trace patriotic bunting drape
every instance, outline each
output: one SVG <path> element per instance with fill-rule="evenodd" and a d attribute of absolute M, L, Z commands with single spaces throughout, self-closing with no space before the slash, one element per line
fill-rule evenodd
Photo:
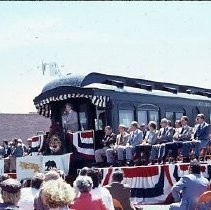
<path fill-rule="evenodd" d="M 70 142 L 76 149 L 79 154 L 80 152 L 80 155 L 85 156 L 85 157 L 90 159 L 94 159 L 94 130 L 90 130 L 88 131 L 81 131 L 73 133 L 68 133 L 71 142 Z"/>
<path fill-rule="evenodd" d="M 169 197 L 171 191 L 171 187 L 184 175 L 188 174 L 188 170 L 189 164 L 184 164 L 174 164 L 155 166 L 150 166 L 128 167 L 121 167 L 125 175 L 123 183 L 127 185 L 131 188 L 131 200 L 133 203 L 151 204 L 159 203 L 163 203 L 167 201 Z M 111 181 L 112 173 L 116 168 L 103 168 L 102 171 L 103 177 L 102 184 L 105 185 L 109 184 Z M 207 178 L 211 178 L 211 165 L 207 164 L 201 166 L 201 174 Z"/>

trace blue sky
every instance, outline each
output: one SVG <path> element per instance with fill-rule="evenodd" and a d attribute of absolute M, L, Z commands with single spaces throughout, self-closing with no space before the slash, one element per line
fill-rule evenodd
<path fill-rule="evenodd" d="M 0 2 L 0 61 L 1 71 L 0 82 L 1 93 L 0 113 L 27 113 L 35 110 L 32 99 L 39 94 L 44 84 L 53 78 L 47 75 L 42 76 L 41 65 L 42 61 L 47 62 L 56 62 L 59 66 L 62 74 L 73 73 L 86 74 L 93 71 L 97 72 L 149 79 L 153 80 L 200 86 L 210 88 L 211 52 L 211 2 L 37 2 Z"/>

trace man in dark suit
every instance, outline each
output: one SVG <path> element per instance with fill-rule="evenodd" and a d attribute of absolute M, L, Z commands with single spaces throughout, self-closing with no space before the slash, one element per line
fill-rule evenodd
<path fill-rule="evenodd" d="M 126 153 L 127 166 L 128 165 L 133 165 L 133 160 L 135 152 L 135 147 L 136 145 L 140 145 L 143 141 L 143 132 L 139 129 L 139 125 L 137 121 L 132 121 L 130 125 L 130 135 L 128 141 L 128 142 L 125 149 Z"/>
<path fill-rule="evenodd" d="M 206 147 L 208 144 L 210 140 L 210 124 L 206 123 L 205 120 L 204 114 L 198 114 L 196 118 L 196 121 L 198 125 L 196 125 L 194 135 L 194 140 L 200 142 L 200 144 L 196 144 L 195 147 L 195 154 L 197 158 L 199 157 L 201 149 Z"/>
<path fill-rule="evenodd" d="M 158 158 L 158 163 L 160 163 L 162 161 L 165 154 L 165 144 L 173 141 L 173 133 L 174 131 L 172 127 L 168 126 L 168 120 L 166 118 L 162 118 L 164 119 L 161 119 L 161 127 L 159 133 L 158 131 L 157 139 L 156 143 L 152 147 L 150 158 L 151 163 L 149 164 L 154 164 L 154 160 L 157 156 Z"/>
<path fill-rule="evenodd" d="M 96 165 L 99 166 L 103 166 L 103 160 L 102 156 L 106 156 L 106 150 L 112 147 L 116 142 L 116 136 L 113 132 L 111 126 L 106 126 L 104 132 L 105 130 L 105 135 L 102 141 L 103 147 L 104 148 L 98 149 L 95 151 L 95 155 Z"/>
<path fill-rule="evenodd" d="M 193 132 L 191 127 L 189 126 L 188 125 L 189 120 L 187 116 L 183 116 L 182 118 L 181 116 L 181 122 L 182 126 L 178 131 L 178 133 L 175 133 L 174 140 L 177 144 L 178 148 L 182 148 L 183 162 L 189 162 L 189 156 L 190 150 L 193 144 L 191 140 L 192 132 Z"/>
<path fill-rule="evenodd" d="M 126 127 L 124 125 L 120 124 L 118 128 L 119 134 L 117 135 L 116 142 L 114 146 L 115 147 L 110 148 L 106 150 L 106 155 L 108 164 L 110 165 L 117 164 L 114 162 L 116 162 L 115 158 L 116 154 L 118 156 L 117 158 L 118 160 L 122 159 L 121 160 L 125 159 L 123 157 L 119 157 L 119 155 L 124 154 L 122 153 L 118 154 L 118 152 L 117 151 L 121 149 L 124 150 L 128 141 L 128 140 L 130 136 L 131 135 L 126 132 Z"/>
<path fill-rule="evenodd" d="M 112 176 L 112 183 L 109 185 L 105 186 L 109 191 L 113 198 L 119 201 L 125 210 L 130 210 L 135 209 L 130 202 L 129 197 L 130 199 L 130 188 L 126 186 L 121 183 L 124 175 L 122 170 L 117 168 L 113 173 Z"/>
<path fill-rule="evenodd" d="M 4 158 L 7 158 L 11 153 L 11 149 L 8 143 L 9 142 L 5 140 L 4 139 L 3 144 Z"/>

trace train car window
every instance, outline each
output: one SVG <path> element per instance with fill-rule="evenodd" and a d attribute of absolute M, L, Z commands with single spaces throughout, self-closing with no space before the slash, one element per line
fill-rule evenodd
<path fill-rule="evenodd" d="M 138 107 L 138 113 L 137 111 L 138 117 L 137 115 L 138 121 L 139 123 L 143 123 L 148 124 L 149 121 L 155 121 L 157 124 L 159 121 L 159 107 L 156 106 L 152 104 L 143 104 L 139 106 Z"/>
<path fill-rule="evenodd" d="M 87 128 L 87 120 L 86 113 L 84 112 L 79 112 L 79 119 L 81 127 L 81 130 L 86 130 Z"/>
<path fill-rule="evenodd" d="M 141 125 L 143 123 L 147 124 L 148 122 L 147 115 L 147 111 L 143 110 L 139 110 L 138 113 L 138 121 Z"/>
<path fill-rule="evenodd" d="M 87 130 L 88 128 L 88 115 L 87 117 L 88 111 L 88 106 L 85 104 L 80 104 L 78 108 L 78 113 L 80 126 L 81 130 Z"/>
<path fill-rule="evenodd" d="M 103 130 L 107 123 L 106 118 L 106 112 L 105 108 L 103 108 L 97 107 L 96 113 L 97 117 L 95 120 L 95 130 Z"/>
<path fill-rule="evenodd" d="M 159 115 L 158 111 L 149 111 L 149 121 L 155 121 L 158 125 L 159 119 Z"/>
<path fill-rule="evenodd" d="M 134 111 L 132 110 L 119 110 L 119 123 L 122 124 L 123 124 L 127 127 L 129 127 L 130 123 L 133 121 L 134 121 Z"/>
<path fill-rule="evenodd" d="M 174 112 L 166 112 L 166 118 L 172 122 L 173 124 L 175 120 L 174 117 Z"/>
<path fill-rule="evenodd" d="M 181 119 L 181 118 L 183 115 L 184 114 L 180 112 L 176 112 L 175 115 L 175 119 L 177 120 Z"/>
<path fill-rule="evenodd" d="M 174 124 L 176 120 L 180 119 L 184 114 L 183 112 L 171 112 L 167 111 L 166 114 L 166 118 L 171 121 L 172 124 Z"/>

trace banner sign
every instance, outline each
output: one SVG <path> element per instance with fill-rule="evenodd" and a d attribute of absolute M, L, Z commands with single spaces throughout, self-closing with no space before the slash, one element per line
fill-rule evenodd
<path fill-rule="evenodd" d="M 17 178 L 18 180 L 27 179 L 31 179 L 37 172 L 44 173 L 49 170 L 50 167 L 54 167 L 58 169 L 59 170 L 63 171 L 65 175 L 67 175 L 69 171 L 70 152 L 68 154 L 52 156 L 42 156 L 44 155 L 30 156 L 20 157 L 16 159 L 16 168 Z"/>

